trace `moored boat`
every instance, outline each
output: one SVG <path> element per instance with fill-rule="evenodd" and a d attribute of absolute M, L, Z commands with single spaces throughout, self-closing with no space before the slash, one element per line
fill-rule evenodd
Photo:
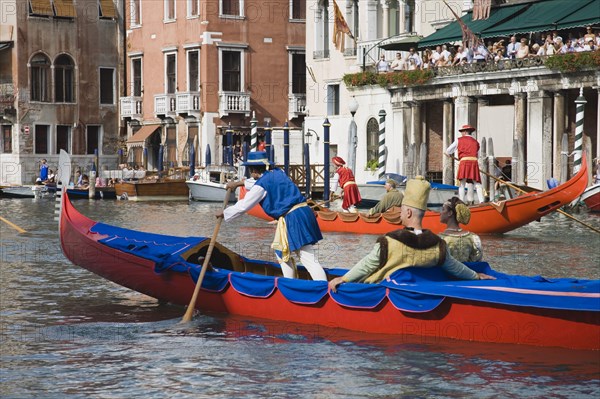
<path fill-rule="evenodd" d="M 590 212 L 600 212 L 600 183 L 589 187 L 584 191 L 579 200 L 585 203 Z"/>
<path fill-rule="evenodd" d="M 223 201 L 227 191 L 226 185 L 228 181 L 236 180 L 237 176 L 237 169 L 228 165 L 222 166 L 209 166 L 205 169 L 200 170 L 191 178 L 186 181 L 188 187 L 190 192 L 190 199 L 197 201 L 218 202 Z M 230 193 L 229 201 L 235 201 L 235 192 Z"/>
<path fill-rule="evenodd" d="M 95 193 L 93 199 L 116 199 L 116 191 L 114 187 L 95 187 Z M 67 191 L 71 199 L 89 199 L 89 189 L 75 188 L 68 188 Z"/>
<path fill-rule="evenodd" d="M 281 278 L 281 270 L 276 263 L 246 258 L 217 243 L 195 307 L 201 310 L 281 321 L 324 326 L 373 333 L 392 334 L 401 339 L 406 335 L 423 336 L 485 342 L 600 350 L 600 280 L 550 279 L 507 275 L 493 271 L 486 263 L 469 264 L 473 269 L 496 276 L 498 280 L 466 281 L 449 280 L 438 268 L 405 270 L 378 284 L 343 284 L 336 293 L 329 291 L 325 281 L 310 281 L 305 269 L 299 266 L 300 279 Z M 70 261 L 113 282 L 166 302 L 182 305 L 189 303 L 210 240 L 203 237 L 176 237 L 133 231 L 96 222 L 82 215 L 74 208 L 66 194 L 63 199 L 60 221 L 60 239 L 63 252 Z M 345 269 L 327 269 L 328 277 L 344 274 Z"/>
<path fill-rule="evenodd" d="M 0 190 L 0 197 L 7 198 L 35 198 L 35 193 L 33 189 L 34 186 L 3 186 Z M 41 190 L 45 186 L 39 186 Z"/>
<path fill-rule="evenodd" d="M 542 192 L 531 192 L 506 200 L 481 204 L 470 207 L 471 217 L 468 226 L 462 226 L 467 230 L 479 234 L 496 234 L 505 233 L 518 228 L 538 219 L 554 211 L 578 198 L 588 185 L 587 164 L 584 156 L 580 171 L 568 181 L 552 189 Z M 383 234 L 401 228 L 399 213 L 397 208 L 382 214 L 370 216 L 359 214 L 340 213 L 323 209 L 316 211 L 317 219 L 322 232 L 339 232 L 363 234 Z M 437 233 L 442 231 L 447 227 L 439 221 L 439 212 L 426 211 L 423 221 L 423 227 Z M 266 220 L 271 220 L 258 204 L 247 213 Z M 246 192 L 241 186 L 239 198 L 243 198 Z"/>
<path fill-rule="evenodd" d="M 126 199 L 136 201 L 149 201 L 172 200 L 188 200 L 189 196 L 189 190 L 187 185 L 185 179 L 163 179 L 160 180 L 123 181 L 115 184 L 115 190 L 117 198 L 122 199 Z"/>

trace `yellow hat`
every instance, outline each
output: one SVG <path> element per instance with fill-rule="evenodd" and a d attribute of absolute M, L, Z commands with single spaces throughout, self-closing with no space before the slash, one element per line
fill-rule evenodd
<path fill-rule="evenodd" d="M 431 187 L 429 182 L 427 182 L 423 176 L 417 176 L 413 179 L 411 179 L 407 182 L 402 203 L 404 205 L 423 210 L 427 210 L 427 205 L 429 193 Z"/>

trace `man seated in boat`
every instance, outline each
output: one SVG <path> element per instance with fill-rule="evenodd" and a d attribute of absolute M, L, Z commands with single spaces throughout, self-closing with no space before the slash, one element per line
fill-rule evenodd
<path fill-rule="evenodd" d="M 380 200 L 374 207 L 369 210 L 369 215 L 373 215 L 379 213 L 383 213 L 393 207 L 400 207 L 402 203 L 404 195 L 396 188 L 398 184 L 395 180 L 391 179 L 387 179 L 385 183 L 386 194 Z"/>
<path fill-rule="evenodd" d="M 377 242 L 369 254 L 362 259 L 343 276 L 332 279 L 329 283 L 329 287 L 334 293 L 340 284 L 348 282 L 379 283 L 398 270 L 409 267 L 440 267 L 458 279 L 471 280 L 495 278 L 482 273 L 477 273 L 452 257 L 448 250 L 446 243 L 438 236 L 429 230 L 423 230 L 422 221 L 427 207 L 428 197 L 431 186 L 421 175 L 407 182 L 404 198 L 401 207 L 401 223 L 406 228 L 393 231 L 378 238 Z"/>
<path fill-rule="evenodd" d="M 84 189 L 88 189 L 89 187 L 89 177 L 87 174 L 83 174 L 82 177 L 81 184 L 79 188 Z"/>
<path fill-rule="evenodd" d="M 307 205 L 306 200 L 292 180 L 281 170 L 273 167 L 273 163 L 268 160 L 267 153 L 263 151 L 253 151 L 248 154 L 248 161 L 241 163 L 248 168 L 255 183 L 245 196 L 234 205 L 216 213 L 217 218 L 223 217 L 225 222 L 231 220 L 248 211 L 259 203 L 266 214 L 278 221 L 276 234 L 272 246 L 285 278 L 294 278 L 296 274 L 295 265 L 290 253 L 297 252 L 302 264 L 310 274 L 313 280 L 327 280 L 325 272 L 315 255 L 314 245 L 323 238 L 312 208 Z M 233 190 L 244 185 L 244 180 L 227 182 L 226 188 Z"/>
<path fill-rule="evenodd" d="M 457 197 L 453 197 L 444 203 L 440 215 L 440 222 L 447 225 L 447 229 L 438 235 L 446 242 L 449 251 L 453 258 L 461 262 L 474 262 L 481 261 L 483 254 L 481 240 L 477 234 L 464 230 L 459 225 L 466 225 L 470 222 L 471 213 L 466 204 Z"/>

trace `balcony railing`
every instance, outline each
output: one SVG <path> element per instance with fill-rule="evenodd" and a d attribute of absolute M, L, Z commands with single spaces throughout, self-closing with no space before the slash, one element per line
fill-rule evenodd
<path fill-rule="evenodd" d="M 178 93 L 176 96 L 176 110 L 178 114 L 198 114 L 200 111 L 200 91 L 194 92 L 188 92 Z"/>
<path fill-rule="evenodd" d="M 122 97 L 120 100 L 120 118 L 142 119 L 143 107 L 142 97 L 138 96 L 131 96 L 127 97 Z"/>
<path fill-rule="evenodd" d="M 176 112 L 176 94 L 160 94 L 154 96 L 154 111 L 155 115 L 160 116 L 175 116 Z"/>
<path fill-rule="evenodd" d="M 528 68 L 544 66 L 547 57 L 543 56 L 535 56 L 531 57 L 518 59 L 503 59 L 495 61 L 468 63 L 458 65 L 433 68 L 434 75 L 440 77 L 458 75 L 469 73 L 486 72 L 507 71 L 524 69 Z"/>
<path fill-rule="evenodd" d="M 221 117 L 228 115 L 231 113 L 243 113 L 247 116 L 250 116 L 250 94 L 243 92 L 219 92 L 219 112 Z"/>
<path fill-rule="evenodd" d="M 289 94 L 289 100 L 288 119 L 292 119 L 306 114 L 306 94 Z"/>

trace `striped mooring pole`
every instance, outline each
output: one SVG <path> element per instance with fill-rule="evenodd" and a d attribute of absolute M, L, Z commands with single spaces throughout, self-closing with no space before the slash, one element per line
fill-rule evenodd
<path fill-rule="evenodd" d="M 584 119 L 584 113 L 585 105 L 587 102 L 583 95 L 583 87 L 582 87 L 578 96 L 575 101 L 576 105 L 576 126 L 575 133 L 574 156 L 574 163 L 573 174 L 575 174 L 579 171 L 581 167 L 582 157 L 583 135 Z"/>
<path fill-rule="evenodd" d="M 378 178 L 381 180 L 385 174 L 386 170 L 386 158 L 385 135 L 385 123 L 386 113 L 383 109 L 379 111 L 379 125 L 378 148 Z"/>
<path fill-rule="evenodd" d="M 250 122 L 251 126 L 251 146 L 250 151 L 257 151 L 258 139 L 258 122 L 255 116 L 255 111 L 253 111 L 252 118 Z"/>

